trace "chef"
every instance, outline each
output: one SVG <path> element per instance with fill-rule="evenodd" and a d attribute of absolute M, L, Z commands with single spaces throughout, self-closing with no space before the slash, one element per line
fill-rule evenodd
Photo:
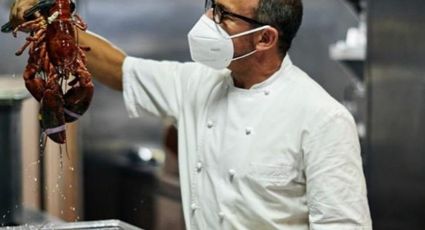
<path fill-rule="evenodd" d="M 303 9 L 301 0 L 218 0 L 208 2 L 206 11 L 194 25 L 188 34 L 191 55 L 194 62 L 182 63 L 171 61 L 158 61 L 128 56 L 108 41 L 92 33 L 80 32 L 81 44 L 92 48 L 87 54 L 89 69 L 95 78 L 107 85 L 123 92 L 125 104 L 130 116 L 137 117 L 147 111 L 158 116 L 172 118 L 178 130 L 179 164 L 182 200 L 186 228 L 207 230 L 218 229 L 246 229 L 263 230 L 272 229 L 295 230 L 372 230 L 359 144 L 355 123 L 347 110 L 291 61 L 288 51 L 302 21 Z M 11 17 L 14 27 L 22 22 L 23 14 L 36 0 L 16 0 L 11 9 Z"/>

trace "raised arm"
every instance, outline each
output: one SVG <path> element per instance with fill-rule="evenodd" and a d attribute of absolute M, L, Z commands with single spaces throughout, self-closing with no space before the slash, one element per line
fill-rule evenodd
<path fill-rule="evenodd" d="M 79 31 L 79 39 L 80 45 L 89 47 L 92 49 L 90 51 L 86 52 L 88 64 L 88 70 L 91 72 L 92 76 L 104 84 L 114 89 L 118 90 L 122 90 L 122 65 L 125 57 L 125 53 L 111 43 L 105 39 L 91 32 L 87 32 Z"/>
<path fill-rule="evenodd" d="M 93 33 L 79 30 L 78 33 L 78 40 L 81 46 L 85 46 L 90 47 L 90 51 L 86 52 L 88 64 L 88 70 L 91 72 L 92 76 L 104 84 L 116 90 L 122 90 L 122 65 L 125 57 L 125 53 L 109 42 L 105 39 Z M 38 2 L 35 0 L 15 0 L 11 6 L 10 15 L 10 21 L 13 27 L 14 27 L 24 22 L 23 16 L 25 11 L 26 11 Z"/>

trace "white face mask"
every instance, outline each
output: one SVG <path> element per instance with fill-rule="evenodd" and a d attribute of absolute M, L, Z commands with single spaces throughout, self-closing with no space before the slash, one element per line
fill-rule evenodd
<path fill-rule="evenodd" d="M 211 19 L 204 14 L 188 34 L 188 38 L 191 56 L 194 61 L 195 61 L 216 69 L 223 69 L 229 66 L 232 61 L 247 57 L 255 53 L 256 50 L 250 52 L 244 55 L 234 58 L 234 51 L 233 38 L 244 36 L 270 27 L 267 25 L 237 34 L 231 36 Z"/>

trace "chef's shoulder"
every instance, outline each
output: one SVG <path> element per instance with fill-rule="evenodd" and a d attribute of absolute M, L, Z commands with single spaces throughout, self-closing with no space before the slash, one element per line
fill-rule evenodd
<path fill-rule="evenodd" d="M 292 78 L 294 83 L 294 88 L 297 88 L 296 92 L 298 100 L 299 109 L 305 114 L 306 121 L 310 127 L 315 126 L 319 126 L 333 119 L 339 118 L 343 118 L 348 120 L 349 122 L 354 123 L 354 120 L 350 112 L 339 102 L 333 97 L 321 86 L 307 74 L 296 66 L 295 65 L 292 69 L 294 77 Z"/>

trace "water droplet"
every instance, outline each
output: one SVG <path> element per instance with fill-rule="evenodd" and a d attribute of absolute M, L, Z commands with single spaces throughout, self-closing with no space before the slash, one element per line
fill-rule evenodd
<path fill-rule="evenodd" d="M 62 209 L 60 213 L 62 214 L 60 215 L 63 215 L 64 211 Z"/>
<path fill-rule="evenodd" d="M 15 208 L 16 210 L 18 207 L 18 205 L 16 205 Z"/>
<path fill-rule="evenodd" d="M 59 186 L 57 182 L 56 187 L 57 189 Z"/>
<path fill-rule="evenodd" d="M 74 167 L 70 166 L 69 169 L 70 171 L 74 171 L 75 170 Z"/>
<path fill-rule="evenodd" d="M 34 181 L 37 182 L 39 180 L 36 178 L 34 178 Z"/>
<path fill-rule="evenodd" d="M 71 206 L 70 209 L 70 210 L 75 211 L 76 210 L 75 207 Z"/>
<path fill-rule="evenodd" d="M 69 188 L 72 188 L 72 185 L 70 183 Z"/>
<path fill-rule="evenodd" d="M 4 220 L 6 218 L 6 214 L 4 214 L 3 217 Z"/>

